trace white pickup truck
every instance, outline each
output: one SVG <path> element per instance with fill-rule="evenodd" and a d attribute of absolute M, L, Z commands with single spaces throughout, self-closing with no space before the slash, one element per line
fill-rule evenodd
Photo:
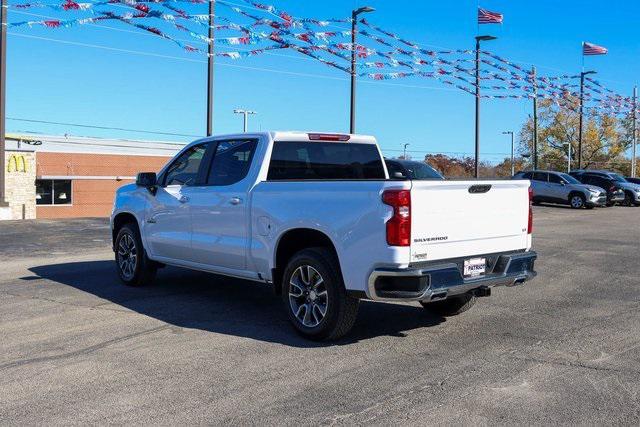
<path fill-rule="evenodd" d="M 118 274 L 126 285 L 139 286 L 153 281 L 157 268 L 167 264 L 271 284 L 282 299 L 290 320 L 298 331 L 310 339 L 335 339 L 347 333 L 355 322 L 360 298 L 381 301 L 418 301 L 426 308 L 447 317 L 467 310 L 479 296 L 488 296 L 495 285 L 518 285 L 534 277 L 535 252 L 531 251 L 532 211 L 528 180 L 463 181 L 417 181 L 390 179 L 383 158 L 373 136 L 290 132 L 268 132 L 220 136 L 195 141 L 184 148 L 158 173 L 139 173 L 136 182 L 118 189 L 110 222 Z"/>

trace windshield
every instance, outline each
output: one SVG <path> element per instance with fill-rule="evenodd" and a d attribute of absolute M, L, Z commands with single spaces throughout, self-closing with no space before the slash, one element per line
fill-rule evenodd
<path fill-rule="evenodd" d="M 627 182 L 625 178 L 618 174 L 613 173 L 609 175 L 614 181 L 619 182 Z"/>
<path fill-rule="evenodd" d="M 567 174 L 561 173 L 563 174 L 559 174 L 561 178 L 570 184 L 580 184 L 580 182 L 578 180 L 571 176 Z"/>
<path fill-rule="evenodd" d="M 412 180 L 443 180 L 444 177 L 434 169 L 428 165 L 424 163 L 416 162 L 408 162 L 403 164 L 409 175 Z"/>

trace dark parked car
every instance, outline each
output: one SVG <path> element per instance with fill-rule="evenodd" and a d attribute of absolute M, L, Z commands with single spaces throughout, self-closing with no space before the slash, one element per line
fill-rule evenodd
<path fill-rule="evenodd" d="M 423 162 L 407 160 L 384 159 L 389 173 L 390 179 L 431 180 L 444 180 L 445 178 L 438 172 L 435 169 Z"/>
<path fill-rule="evenodd" d="M 626 177 L 625 179 L 629 182 L 640 185 L 640 178 L 638 178 Z"/>
<path fill-rule="evenodd" d="M 612 206 L 617 203 L 625 202 L 625 192 L 614 177 L 604 174 L 581 171 L 574 171 L 570 174 L 584 184 L 592 185 L 604 188 L 607 192 L 607 206 Z"/>

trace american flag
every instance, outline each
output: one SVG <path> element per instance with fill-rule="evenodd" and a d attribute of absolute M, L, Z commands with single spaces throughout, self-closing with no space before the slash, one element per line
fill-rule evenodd
<path fill-rule="evenodd" d="M 608 53 L 608 49 L 604 47 L 596 45 L 591 43 L 583 42 L 583 55 L 603 55 Z"/>
<path fill-rule="evenodd" d="M 500 24 L 503 23 L 503 15 L 499 13 L 489 11 L 478 7 L 478 24 L 491 24 L 496 23 Z"/>

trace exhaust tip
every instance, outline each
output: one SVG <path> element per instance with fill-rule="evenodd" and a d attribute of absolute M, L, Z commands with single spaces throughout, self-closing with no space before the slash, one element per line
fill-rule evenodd
<path fill-rule="evenodd" d="M 524 284 L 526 280 L 525 278 L 519 278 L 514 281 L 512 286 L 516 286 Z"/>
<path fill-rule="evenodd" d="M 430 300 L 433 301 L 445 299 L 447 296 L 447 292 L 438 292 L 440 293 L 436 293 L 431 296 Z"/>

